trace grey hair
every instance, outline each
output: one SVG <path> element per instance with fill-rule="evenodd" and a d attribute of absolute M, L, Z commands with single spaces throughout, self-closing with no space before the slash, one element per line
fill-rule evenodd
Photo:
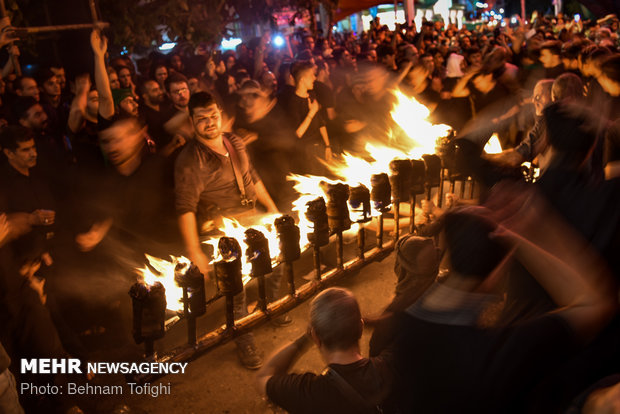
<path fill-rule="evenodd" d="M 361 336 L 363 327 L 359 305 L 355 297 L 349 290 L 341 288 L 329 288 L 322 292 L 314 298 L 311 304 L 310 317 L 310 323 L 322 345 L 329 350 L 346 350 L 357 344 Z"/>

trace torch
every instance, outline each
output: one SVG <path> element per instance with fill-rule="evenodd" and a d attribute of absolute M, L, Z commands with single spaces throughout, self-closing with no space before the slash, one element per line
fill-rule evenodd
<path fill-rule="evenodd" d="M 204 281 L 204 276 L 195 264 L 178 263 L 175 269 L 175 282 L 183 289 L 183 312 L 184 316 L 187 320 L 188 338 L 188 344 L 192 345 L 196 345 L 196 317 L 203 315 L 206 311 L 206 303 Z"/>
<path fill-rule="evenodd" d="M 259 307 L 263 312 L 267 313 L 267 301 L 265 287 L 265 275 L 272 272 L 271 259 L 269 249 L 269 244 L 267 239 L 262 232 L 251 228 L 245 231 L 245 243 L 247 244 L 246 255 L 248 262 L 252 265 L 251 277 L 258 279 Z"/>
<path fill-rule="evenodd" d="M 227 329 L 234 328 L 234 296 L 243 291 L 241 254 L 242 256 L 241 248 L 236 239 L 228 237 L 220 237 L 218 244 L 218 249 L 223 259 L 215 263 L 215 271 L 218 290 L 225 295 L 226 301 L 226 325 Z"/>
<path fill-rule="evenodd" d="M 280 259 L 283 263 L 284 269 L 289 285 L 289 292 L 292 297 L 296 297 L 296 291 L 294 281 L 294 275 L 293 262 L 300 258 L 301 253 L 300 246 L 300 232 L 299 228 L 295 223 L 293 218 L 288 215 L 284 215 L 277 218 L 274 222 L 279 241 L 280 253 Z"/>
<path fill-rule="evenodd" d="M 133 328 L 132 330 L 134 339 L 137 344 L 145 342 L 145 353 L 146 357 L 154 357 L 154 341 L 163 337 L 165 333 L 165 315 L 166 303 L 165 290 L 162 284 L 157 281 L 152 287 L 140 282 L 136 282 L 131 287 L 128 293 L 132 299 L 133 317 Z"/>
<path fill-rule="evenodd" d="M 409 198 L 409 191 L 411 178 L 412 166 L 409 160 L 395 159 L 390 162 L 389 166 L 391 174 L 390 177 L 390 181 L 392 193 L 392 198 L 394 206 L 395 234 L 396 241 L 398 240 L 400 233 L 399 225 L 400 219 L 400 201 Z"/>
<path fill-rule="evenodd" d="M 327 245 L 329 242 L 329 230 L 328 219 L 325 201 L 322 197 L 320 197 L 307 203 L 305 216 L 313 225 L 313 231 L 307 235 L 313 246 L 313 255 L 315 271 L 315 277 L 317 281 L 321 279 L 320 247 Z"/>
<path fill-rule="evenodd" d="M 378 219 L 379 221 L 379 228 L 377 234 L 377 244 L 379 248 L 382 248 L 383 242 L 383 235 L 384 213 L 389 211 L 391 203 L 391 188 L 388 175 L 385 172 L 380 174 L 375 174 L 371 176 L 371 200 L 374 208 L 381 213 Z"/>
<path fill-rule="evenodd" d="M 343 239 L 343 231 L 350 229 L 351 223 L 347 203 L 349 196 L 349 186 L 341 183 L 331 184 L 322 181 L 320 184 L 323 190 L 327 195 L 328 201 L 326 206 L 328 219 L 328 225 L 331 233 L 337 233 L 337 266 L 340 270 L 344 268 L 343 251 L 344 242 Z"/>
<path fill-rule="evenodd" d="M 350 194 L 348 202 L 352 212 L 355 218 L 355 222 L 359 224 L 358 241 L 359 260 L 364 260 L 365 242 L 365 231 L 362 224 L 371 221 L 370 199 L 370 192 L 366 186 L 360 184 L 360 185 L 350 189 Z"/>

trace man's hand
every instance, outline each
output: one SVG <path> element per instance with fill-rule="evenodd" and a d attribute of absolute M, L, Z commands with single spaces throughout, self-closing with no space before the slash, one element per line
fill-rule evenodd
<path fill-rule="evenodd" d="M 315 99 L 310 99 L 309 97 L 308 102 L 309 111 L 308 115 L 312 117 L 314 117 L 318 111 L 320 107 L 318 101 Z"/>
<path fill-rule="evenodd" d="M 86 252 L 90 251 L 100 243 L 105 236 L 109 230 L 112 224 L 112 220 L 109 219 L 101 223 L 95 223 L 88 232 L 77 235 L 75 239 L 77 244 L 81 251 Z"/>
<path fill-rule="evenodd" d="M 107 39 L 104 35 L 103 37 L 98 30 L 93 30 L 91 33 L 91 46 L 93 51 L 95 55 L 103 57 L 107 51 Z"/>
<path fill-rule="evenodd" d="M 34 211 L 31 215 L 31 224 L 34 225 L 46 226 L 53 225 L 55 221 L 55 211 L 39 209 Z"/>
<path fill-rule="evenodd" d="M 329 163 L 330 162 L 332 161 L 332 152 L 331 147 L 327 146 L 325 149 L 325 161 Z"/>
<path fill-rule="evenodd" d="M 82 74 L 77 76 L 76 75 L 75 83 L 76 91 L 76 95 L 80 95 L 83 94 L 88 93 L 91 87 L 91 83 L 89 74 Z"/>
<path fill-rule="evenodd" d="M 199 249 L 189 254 L 191 260 L 198 268 L 204 276 L 205 280 L 209 280 L 209 260 L 205 253 Z"/>
<path fill-rule="evenodd" d="M 15 36 L 15 28 L 11 24 L 9 17 L 3 17 L 0 21 L 0 47 L 3 47 L 15 40 L 18 40 Z"/>

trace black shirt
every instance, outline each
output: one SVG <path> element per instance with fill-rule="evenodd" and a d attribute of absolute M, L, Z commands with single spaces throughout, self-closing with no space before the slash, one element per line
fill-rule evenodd
<path fill-rule="evenodd" d="M 470 323 L 455 322 L 467 312 L 462 310 L 438 312 L 419 307 L 422 299 L 398 316 L 397 331 L 400 335 L 395 346 L 395 367 L 398 371 L 398 401 L 402 412 L 431 413 L 492 413 L 505 412 L 515 408 L 528 390 L 546 373 L 568 357 L 575 347 L 573 334 L 567 323 L 558 315 L 548 314 L 507 328 L 481 329 Z M 451 314 L 457 318 L 451 322 Z"/>
<path fill-rule="evenodd" d="M 332 379 L 325 375 L 317 375 L 313 373 L 294 374 L 273 375 L 267 383 L 267 394 L 271 401 L 293 414 L 304 413 L 312 414 L 319 413 L 336 413 L 340 414 L 351 413 L 358 413 L 353 402 L 347 400 Z M 392 378 L 392 372 L 386 360 L 380 357 L 364 359 L 348 365 L 330 364 L 329 367 L 334 370 L 371 405 L 377 405 L 381 403 L 388 393 Z"/>

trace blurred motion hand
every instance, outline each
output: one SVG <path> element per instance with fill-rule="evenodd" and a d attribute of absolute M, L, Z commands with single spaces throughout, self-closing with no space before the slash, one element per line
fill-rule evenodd
<path fill-rule="evenodd" d="M 198 251 L 192 252 L 189 255 L 191 260 L 198 268 L 205 278 L 205 280 L 210 280 L 209 273 L 209 260 L 203 251 L 199 249 Z"/>
<path fill-rule="evenodd" d="M 34 211 L 31 215 L 32 224 L 37 225 L 46 226 L 53 225 L 55 220 L 55 211 L 39 209 Z"/>
<path fill-rule="evenodd" d="M 0 214 L 0 246 L 2 246 L 7 238 L 10 232 L 9 225 L 6 214 Z"/>
<path fill-rule="evenodd" d="M 332 151 L 330 147 L 326 147 L 325 150 L 325 161 L 329 163 L 330 162 L 332 161 L 332 155 L 333 157 Z"/>
<path fill-rule="evenodd" d="M 77 235 L 75 239 L 78 246 L 81 251 L 86 252 L 90 251 L 94 248 L 100 243 L 107 233 L 112 224 L 112 220 L 107 220 L 101 223 L 95 223 L 88 232 L 82 233 Z"/>

